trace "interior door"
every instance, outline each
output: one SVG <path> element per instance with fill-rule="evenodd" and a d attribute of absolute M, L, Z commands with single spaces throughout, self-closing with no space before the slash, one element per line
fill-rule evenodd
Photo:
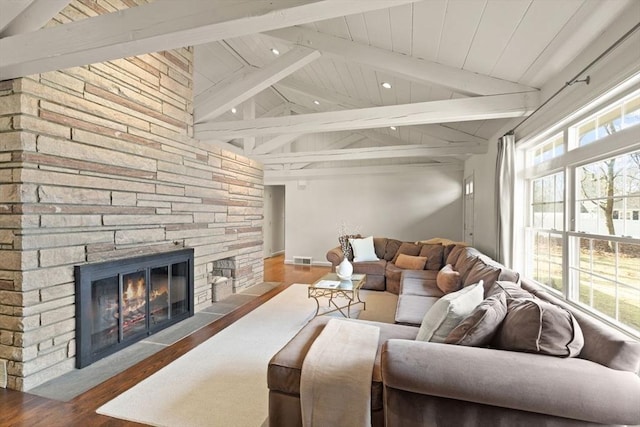
<path fill-rule="evenodd" d="M 463 226 L 464 232 L 464 241 L 473 246 L 474 241 L 473 239 L 474 231 L 474 178 L 472 174 L 464 179 L 464 196 L 463 200 L 464 218 L 464 222 Z"/>

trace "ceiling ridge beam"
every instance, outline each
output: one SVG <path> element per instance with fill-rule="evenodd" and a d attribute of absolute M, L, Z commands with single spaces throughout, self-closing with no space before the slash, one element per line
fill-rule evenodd
<path fill-rule="evenodd" d="M 251 135 L 281 134 L 290 133 L 309 133 L 376 128 L 391 126 L 403 126 L 430 123 L 442 123 L 501 118 L 522 117 L 532 113 L 538 105 L 538 93 L 524 93 L 444 100 L 358 109 L 326 112 L 271 118 L 261 118 L 245 121 L 210 122 L 194 125 L 198 138 L 229 139 Z"/>
<path fill-rule="evenodd" d="M 321 56 L 319 51 L 303 47 L 297 46 L 263 67 L 245 74 L 243 78 L 233 83 L 222 87 L 215 91 L 209 91 L 206 96 L 201 97 L 194 109 L 194 123 L 200 123 L 215 118 L 250 98 L 313 61 Z"/>
<path fill-rule="evenodd" d="M 476 147 L 458 147 L 454 146 L 434 147 L 427 147 L 420 145 L 407 145 L 405 146 L 396 146 L 336 149 L 311 152 L 306 152 L 275 154 L 255 156 L 255 159 L 265 164 L 300 163 L 307 163 L 331 161 L 342 161 L 365 160 L 388 158 L 397 158 L 430 157 L 436 156 L 440 157 L 455 156 L 466 154 L 481 154 L 486 153 L 488 147 L 480 145 Z"/>
<path fill-rule="evenodd" d="M 0 39 L 0 80 L 138 55 L 147 53 L 180 48 L 296 25 L 370 11 L 410 3 L 416 0 L 375 0 L 346 2 L 337 0 L 308 0 L 268 1 L 182 0 L 178 1 L 160 1 L 53 27 Z"/>
<path fill-rule="evenodd" d="M 264 33 L 270 36 L 300 45 L 312 47 L 321 51 L 339 57 L 344 61 L 361 63 L 380 71 L 388 73 L 425 85 L 435 84 L 449 89 L 459 94 L 470 96 L 477 95 L 490 95 L 531 91 L 537 91 L 537 89 L 513 82 L 433 62 L 341 38 L 299 27 L 290 27 L 271 31 Z"/>
<path fill-rule="evenodd" d="M 391 165 L 359 166 L 340 167 L 305 169 L 293 169 L 265 170 L 264 175 L 265 185 L 272 185 L 277 181 L 282 180 L 330 176 L 352 175 L 393 174 L 423 173 L 426 171 L 438 171 L 455 172 L 464 170 L 464 163 L 455 161 L 457 162 L 437 163 L 418 163 Z"/>

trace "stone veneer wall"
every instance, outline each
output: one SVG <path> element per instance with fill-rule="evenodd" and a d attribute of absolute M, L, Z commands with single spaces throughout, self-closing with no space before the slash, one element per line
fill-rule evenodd
<path fill-rule="evenodd" d="M 0 360 L 8 361 L 8 388 L 26 390 L 73 369 L 75 349 L 74 265 L 188 247 L 195 247 L 195 287 L 196 311 L 211 302 L 211 289 L 207 281 L 206 264 L 218 259 L 233 257 L 237 264 L 235 286 L 240 289 L 263 281 L 262 218 L 263 173 L 260 164 L 193 139 L 193 48 L 184 48 L 31 76 L 0 83 Z M 130 6 L 143 0 L 106 0 L 98 2 L 74 0 L 54 21 L 65 22 Z"/>

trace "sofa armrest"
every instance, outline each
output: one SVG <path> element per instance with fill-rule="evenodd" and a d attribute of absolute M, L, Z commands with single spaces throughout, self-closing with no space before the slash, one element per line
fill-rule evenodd
<path fill-rule="evenodd" d="M 344 254 L 340 246 L 336 246 L 338 247 L 333 248 L 328 251 L 326 255 L 326 259 L 330 262 L 331 262 L 332 266 L 336 266 L 341 263 L 344 257 Z"/>
<path fill-rule="evenodd" d="M 384 386 L 414 393 L 466 401 L 495 406 L 607 424 L 640 424 L 640 378 L 631 372 L 614 370 L 590 361 L 577 358 L 559 358 L 548 356 L 491 349 L 416 341 L 392 339 L 386 342 L 382 350 L 381 365 Z"/>

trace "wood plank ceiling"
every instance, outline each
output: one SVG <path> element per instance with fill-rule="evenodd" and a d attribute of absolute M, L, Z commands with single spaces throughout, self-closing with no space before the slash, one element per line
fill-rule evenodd
<path fill-rule="evenodd" d="M 266 182 L 325 174 L 389 171 L 421 167 L 460 168 L 468 156 L 486 151 L 489 140 L 510 118 L 528 116 L 540 103 L 539 88 L 556 75 L 621 14 L 638 7 L 633 0 L 275 0 L 159 0 L 123 11 L 38 31 L 50 17 L 69 4 L 69 0 L 0 0 L 0 79 L 195 44 L 194 107 L 195 136 L 264 162 Z"/>

